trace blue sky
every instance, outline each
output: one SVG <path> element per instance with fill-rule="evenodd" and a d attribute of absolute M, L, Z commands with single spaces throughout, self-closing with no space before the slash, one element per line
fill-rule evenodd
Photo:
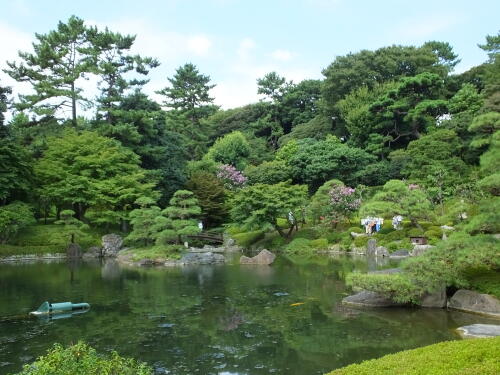
<path fill-rule="evenodd" d="M 419 45 L 429 40 L 449 41 L 462 60 L 457 69 L 459 73 L 486 60 L 486 54 L 476 46 L 489 34 L 496 34 L 500 27 L 500 1 L 481 0 L 475 1 L 422 0 L 414 1 L 378 0 L 374 1 L 348 0 L 207 0 L 121 1 L 103 0 L 72 1 L 0 0 L 0 67 L 5 68 L 5 60 L 15 59 L 17 49 L 29 50 L 35 32 L 44 33 L 54 28 L 59 20 L 65 21 L 73 13 L 90 23 L 124 33 L 136 34 L 137 38 L 134 52 L 158 58 L 162 64 L 151 76 L 151 81 L 144 90 L 150 93 L 167 85 L 167 77 L 174 75 L 175 68 L 187 62 L 195 63 L 201 72 L 209 75 L 217 86 L 213 91 L 217 103 L 226 108 L 241 105 L 258 100 L 255 80 L 272 70 L 297 82 L 307 78 L 321 78 L 321 71 L 337 56 L 365 49 L 374 49 L 392 44 Z M 28 89 L 14 83 L 0 73 L 2 83 L 12 84 L 18 93 Z M 95 91 L 95 81 L 83 82 L 90 95 Z"/>

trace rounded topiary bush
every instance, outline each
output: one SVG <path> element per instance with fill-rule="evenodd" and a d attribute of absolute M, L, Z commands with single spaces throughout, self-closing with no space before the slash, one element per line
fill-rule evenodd
<path fill-rule="evenodd" d="M 304 238 L 295 238 L 286 246 L 285 250 L 289 253 L 297 254 L 310 252 L 312 248 L 311 244 L 311 240 Z"/>
<path fill-rule="evenodd" d="M 424 231 L 421 229 L 417 228 L 413 228 L 407 231 L 409 232 L 407 233 L 409 237 L 419 237 L 424 235 Z"/>
<path fill-rule="evenodd" d="M 310 244 L 312 248 L 321 250 L 329 248 L 328 247 L 328 240 L 325 238 L 321 238 L 310 241 Z"/>
<path fill-rule="evenodd" d="M 349 233 L 353 232 L 356 233 L 364 233 L 363 229 L 359 227 L 351 227 L 346 231 Z"/>
<path fill-rule="evenodd" d="M 358 237 L 353 240 L 353 243 L 355 247 L 364 247 L 367 245 L 369 238 L 370 237 L 364 236 L 362 237 Z"/>

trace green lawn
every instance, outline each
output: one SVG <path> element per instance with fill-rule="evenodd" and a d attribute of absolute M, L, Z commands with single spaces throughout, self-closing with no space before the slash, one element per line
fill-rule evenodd
<path fill-rule="evenodd" d="M 328 375 L 496 375 L 500 374 L 500 337 L 488 339 L 472 339 L 444 342 L 420 348 L 387 355 L 381 358 L 347 366 L 329 373 Z"/>

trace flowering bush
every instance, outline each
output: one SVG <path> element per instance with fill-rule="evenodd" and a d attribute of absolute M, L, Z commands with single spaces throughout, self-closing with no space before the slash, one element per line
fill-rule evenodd
<path fill-rule="evenodd" d="M 332 210 L 332 219 L 337 220 L 348 218 L 352 212 L 356 211 L 361 205 L 361 200 L 356 193 L 356 189 L 347 186 L 335 185 L 329 190 L 330 199 L 330 203 Z"/>
<path fill-rule="evenodd" d="M 216 174 L 218 178 L 222 180 L 226 188 L 232 190 L 243 187 L 247 181 L 247 177 L 246 177 L 232 165 L 222 164 L 224 165 L 219 166 Z"/>

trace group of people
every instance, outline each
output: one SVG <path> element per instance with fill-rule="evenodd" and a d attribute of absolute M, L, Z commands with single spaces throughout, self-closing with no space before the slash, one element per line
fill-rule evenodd
<path fill-rule="evenodd" d="M 382 227 L 384 220 L 383 218 L 378 218 L 368 217 L 361 220 L 361 226 L 362 224 L 365 228 L 365 233 L 369 235 L 379 231 Z"/>
<path fill-rule="evenodd" d="M 403 217 L 401 215 L 397 215 L 392 218 L 392 224 L 393 228 L 397 230 L 401 228 L 402 220 L 403 222 Z"/>

